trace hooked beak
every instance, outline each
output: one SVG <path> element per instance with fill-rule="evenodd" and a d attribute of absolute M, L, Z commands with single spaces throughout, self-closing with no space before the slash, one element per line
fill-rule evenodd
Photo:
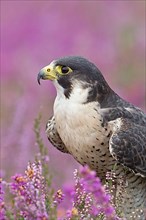
<path fill-rule="evenodd" d="M 53 80 L 57 79 L 57 76 L 55 71 L 52 66 L 53 65 L 49 65 L 47 66 L 43 68 L 42 68 L 38 74 L 37 79 L 37 80 L 40 85 L 40 81 L 41 79 L 46 80 Z"/>

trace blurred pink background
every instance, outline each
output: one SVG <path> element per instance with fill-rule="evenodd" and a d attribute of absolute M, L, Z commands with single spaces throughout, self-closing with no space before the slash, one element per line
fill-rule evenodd
<path fill-rule="evenodd" d="M 41 133 L 45 144 L 48 146 L 50 158 L 50 169 L 58 185 L 72 180 L 72 174 L 75 167 L 78 167 L 78 163 L 73 160 L 71 156 L 62 153 L 53 148 L 46 138 L 45 132 L 45 126 L 47 119 L 51 116 L 53 103 L 56 93 L 54 88 L 49 81 L 42 82 L 40 87 L 37 82 L 37 74 L 42 67 L 50 63 L 52 60 L 65 55 L 80 55 L 89 59 L 95 63 L 102 72 L 112 88 L 121 96 L 144 110 L 145 92 L 145 34 L 145 1 L 109 1 L 14 1 L 1 1 L 1 111 L 1 159 L 2 175 L 8 179 L 15 173 L 21 172 L 23 173 L 28 161 L 33 159 L 35 154 L 38 150 L 35 143 L 33 128 L 34 120 L 40 111 L 42 114 Z"/>

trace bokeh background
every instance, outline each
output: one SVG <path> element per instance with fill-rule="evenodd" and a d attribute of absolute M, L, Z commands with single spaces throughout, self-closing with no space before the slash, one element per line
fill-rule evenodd
<path fill-rule="evenodd" d="M 48 146 L 50 161 L 50 169 L 54 177 L 55 183 L 59 185 L 71 182 L 74 168 L 78 167 L 78 163 L 73 160 L 71 156 L 62 153 L 56 150 L 48 141 L 45 135 L 45 125 L 47 120 L 52 114 L 52 108 L 56 93 L 55 89 L 49 81 L 42 82 L 41 86 L 38 85 L 36 80 L 37 74 L 42 67 L 50 63 L 52 60 L 62 56 L 73 55 L 81 55 L 93 61 L 103 73 L 112 88 L 121 96 L 136 105 L 140 107 L 145 111 L 145 45 L 145 0 L 108 1 L 37 1 L 8 1 L 1 1 L 1 168 L 2 176 L 9 180 L 11 175 L 19 172 L 23 173 L 28 161 L 32 161 L 35 154 L 38 150 L 35 143 L 35 136 L 33 130 L 34 120 L 40 111 L 42 113 L 41 130 L 43 141 Z"/>

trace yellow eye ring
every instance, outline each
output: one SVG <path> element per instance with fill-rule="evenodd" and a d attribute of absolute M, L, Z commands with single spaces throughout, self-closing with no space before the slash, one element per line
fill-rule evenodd
<path fill-rule="evenodd" d="M 72 73 L 72 69 L 70 67 L 66 66 L 59 66 L 61 65 L 58 66 L 55 68 L 57 72 L 61 75 L 66 75 L 70 73 L 71 71 Z"/>

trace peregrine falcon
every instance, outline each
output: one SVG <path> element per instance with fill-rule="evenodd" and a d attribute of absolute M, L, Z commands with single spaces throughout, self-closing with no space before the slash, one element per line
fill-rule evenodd
<path fill-rule="evenodd" d="M 127 220 L 132 219 L 136 219 L 145 220 L 146 198 L 146 114 L 140 109 L 131 104 L 120 97 L 111 89 L 98 68 L 93 63 L 82 57 L 76 56 L 68 56 L 53 61 L 47 66 L 41 69 L 38 75 L 38 83 L 40 84 L 41 79 L 47 80 L 48 79 L 52 81 L 57 91 L 57 95 L 54 104 L 54 115 L 47 121 L 46 131 L 49 141 L 60 151 L 71 154 L 79 163 L 83 165 L 88 164 L 92 169 L 96 170 L 98 176 L 104 181 L 107 171 L 111 171 L 116 163 L 116 175 L 117 181 L 123 175 L 125 175 L 126 181 L 124 199 L 121 208 L 123 215 Z"/>

